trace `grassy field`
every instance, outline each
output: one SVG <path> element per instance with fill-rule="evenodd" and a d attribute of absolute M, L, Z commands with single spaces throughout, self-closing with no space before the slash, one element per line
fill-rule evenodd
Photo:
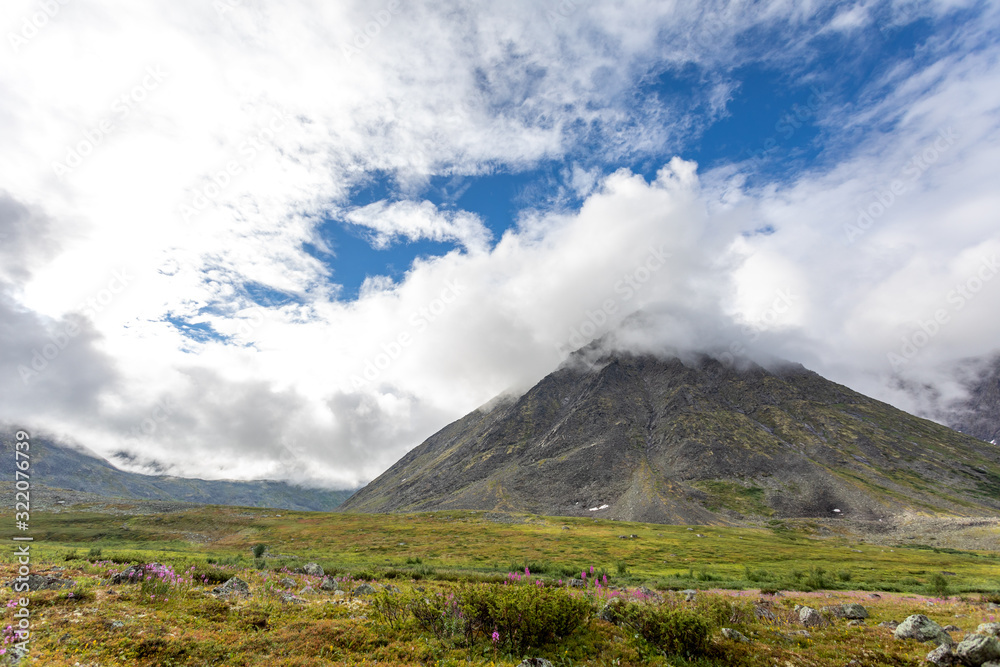
<path fill-rule="evenodd" d="M 919 613 L 970 632 L 997 613 L 987 602 L 1000 602 L 1000 553 L 919 545 L 875 545 L 834 526 L 775 521 L 763 528 L 685 527 L 577 519 L 456 512 L 398 515 L 321 514 L 224 507 L 205 507 L 153 514 L 123 506 L 118 511 L 32 513 L 32 570 L 75 580 L 75 588 L 31 592 L 32 636 L 30 657 L 19 664 L 61 665 L 277 665 L 374 664 L 423 665 L 516 665 L 524 655 L 547 657 L 557 665 L 843 665 L 854 659 L 863 665 L 919 665 L 930 648 L 897 639 L 877 623 Z M 818 607 L 845 601 L 862 602 L 872 615 L 863 626 L 849 627 L 840 619 L 805 633 L 790 610 L 797 603 Z M 139 583 L 110 585 L 107 577 L 134 563 L 167 565 L 175 575 Z M 650 628 L 707 633 L 708 643 L 686 655 Z M 218 600 L 208 591 L 234 575 L 249 583 L 253 595 L 247 600 Z M 306 562 L 316 562 L 337 579 L 340 593 L 319 590 L 320 578 L 294 572 Z M 597 616 L 611 598 L 633 603 L 615 623 Z M 751 644 L 738 644 L 719 635 L 725 626 L 751 637 Z M 16 565 L 9 556 L 0 567 L 4 582 L 16 575 Z M 528 608 L 541 627 L 522 627 Z M 374 595 L 356 591 L 363 582 L 374 582 Z M 692 602 L 676 591 L 685 589 L 701 590 Z"/>

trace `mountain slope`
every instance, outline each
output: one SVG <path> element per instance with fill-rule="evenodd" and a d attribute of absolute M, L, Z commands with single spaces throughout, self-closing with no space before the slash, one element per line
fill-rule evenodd
<path fill-rule="evenodd" d="M 472 413 L 435 434 L 343 504 L 341 510 L 375 512 L 444 509 L 500 509 L 669 523 L 708 523 L 750 516 L 879 518 L 904 510 L 979 515 L 1000 509 L 1000 449 L 906 413 L 827 380 L 797 365 L 770 370 L 751 364 L 741 371 L 704 356 L 690 361 L 617 355 L 602 360 L 599 371 L 588 371 L 571 363 L 549 375 L 519 399 Z"/>
<path fill-rule="evenodd" d="M 974 363 L 972 372 L 966 375 L 965 385 L 968 392 L 967 398 L 949 406 L 945 419 L 946 423 L 956 430 L 987 442 L 1000 442 L 1000 354 L 986 363 Z"/>
<path fill-rule="evenodd" d="M 134 499 L 182 501 L 205 504 L 232 505 L 300 510 L 329 511 L 340 505 L 353 491 L 334 491 L 302 488 L 284 482 L 268 481 L 227 481 L 144 475 L 119 470 L 103 459 L 76 449 L 56 443 L 46 438 L 33 436 L 30 441 L 30 475 L 34 485 L 88 492 L 103 496 Z M 5 459 L 13 462 L 14 435 L 11 430 L 0 433 Z M 6 466 L 0 473 L 0 480 L 6 481 L 13 480 L 13 466 Z"/>

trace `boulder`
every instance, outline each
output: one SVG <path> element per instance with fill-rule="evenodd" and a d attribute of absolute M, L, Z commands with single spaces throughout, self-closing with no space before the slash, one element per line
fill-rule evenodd
<path fill-rule="evenodd" d="M 951 646 L 946 644 L 942 644 L 930 652 L 926 657 L 926 661 L 934 665 L 942 667 L 949 667 L 958 664 L 958 658 L 954 653 Z"/>
<path fill-rule="evenodd" d="M 327 575 L 323 579 L 319 586 L 321 590 L 329 592 L 332 591 L 340 590 L 340 586 L 335 577 Z"/>
<path fill-rule="evenodd" d="M 829 623 L 817 610 L 807 606 L 800 605 L 796 605 L 794 609 L 798 616 L 800 622 L 807 627 L 821 627 Z"/>
<path fill-rule="evenodd" d="M 362 595 L 360 596 L 370 595 L 374 594 L 376 591 L 375 587 L 368 583 L 363 583 L 355 588 L 353 592 L 356 595 Z"/>
<path fill-rule="evenodd" d="M 1000 641 L 995 637 L 987 635 L 973 634 L 962 640 L 955 649 L 955 653 L 964 664 L 977 667 L 987 662 L 1000 660 Z"/>
<path fill-rule="evenodd" d="M 57 577 L 33 574 L 28 574 L 20 583 L 27 583 L 28 587 L 28 591 L 32 592 L 40 590 L 48 590 L 68 588 L 73 588 L 76 584 L 75 580 L 65 579 L 61 579 Z M 19 581 L 13 580 L 6 583 L 7 586 L 13 587 Z"/>
<path fill-rule="evenodd" d="M 280 579 L 278 583 L 282 588 L 288 589 L 292 588 L 296 586 L 296 582 L 292 578 L 288 577 L 283 577 L 285 578 Z"/>
<path fill-rule="evenodd" d="M 887 621 L 879 622 L 878 626 L 888 628 L 894 630 L 899 626 L 899 622 L 892 620 Z"/>
<path fill-rule="evenodd" d="M 996 637 L 1000 637 L 1000 623 L 991 622 L 989 623 L 983 623 L 979 625 L 976 631 L 976 634 L 988 635 Z"/>
<path fill-rule="evenodd" d="M 322 567 L 317 563 L 311 562 L 302 566 L 298 571 L 309 576 L 323 577 L 325 573 Z"/>
<path fill-rule="evenodd" d="M 722 628 L 721 633 L 724 638 L 740 643 L 749 643 L 750 639 L 738 631 L 730 628 Z"/>
<path fill-rule="evenodd" d="M 119 584 L 134 583 L 142 579 L 145 574 L 147 569 L 158 569 L 163 567 L 158 563 L 151 563 L 148 565 L 132 565 L 122 571 L 111 576 L 109 584 Z"/>
<path fill-rule="evenodd" d="M 951 633 L 952 632 L 958 632 L 962 629 L 957 626 L 950 624 L 943 627 L 943 629 L 947 632 Z"/>
<path fill-rule="evenodd" d="M 853 620 L 862 620 L 868 618 L 869 614 L 866 608 L 859 604 L 855 603 L 848 603 L 823 607 L 821 611 L 828 612 L 838 618 Z"/>
<path fill-rule="evenodd" d="M 685 595 L 685 600 L 690 602 L 695 600 L 697 594 L 697 590 L 693 589 L 685 589 L 680 592 Z"/>
<path fill-rule="evenodd" d="M 847 622 L 848 627 L 862 627 L 866 625 L 863 620 L 856 619 L 852 619 Z"/>
<path fill-rule="evenodd" d="M 247 598 L 251 596 L 249 585 L 244 581 L 237 577 L 232 577 L 223 584 L 211 590 L 212 595 L 222 598 Z"/>
<path fill-rule="evenodd" d="M 924 615 L 919 614 L 910 616 L 897 626 L 894 632 L 895 639 L 915 639 L 922 642 L 932 641 L 938 644 L 953 645 L 954 641 L 942 627 Z"/>
<path fill-rule="evenodd" d="M 280 602 L 286 603 L 301 604 L 305 604 L 305 600 L 291 593 L 292 592 L 283 591 L 279 593 Z"/>

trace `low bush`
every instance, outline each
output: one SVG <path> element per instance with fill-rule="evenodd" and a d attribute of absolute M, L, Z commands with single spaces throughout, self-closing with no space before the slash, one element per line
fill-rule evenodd
<path fill-rule="evenodd" d="M 639 602 L 632 602 L 617 606 L 612 617 L 618 618 L 618 623 L 629 627 L 645 641 L 667 655 L 680 656 L 687 658 L 693 658 L 706 655 L 710 647 L 709 638 L 711 630 L 711 624 L 697 613 L 684 609 Z"/>

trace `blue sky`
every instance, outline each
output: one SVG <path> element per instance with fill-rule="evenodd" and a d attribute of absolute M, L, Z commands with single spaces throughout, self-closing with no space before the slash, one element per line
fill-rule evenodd
<path fill-rule="evenodd" d="M 954 0 L 791 3 L 513 1 L 476 6 L 455 2 L 281 4 L 75 0 L 32 31 L 33 0 L 11 0 L 0 13 L 7 52 L 0 65 L 0 343 L 0 422 L 28 424 L 108 454 L 125 450 L 128 469 L 210 477 L 286 479 L 325 486 L 353 486 L 372 478 L 433 432 L 503 392 L 522 392 L 557 367 L 575 347 L 603 335 L 616 350 L 659 353 L 682 349 L 792 360 L 875 397 L 930 418 L 961 391 L 954 368 L 997 352 L 1000 280 L 993 281 L 1000 238 L 995 175 L 1000 164 L 1000 12 L 994 3 Z M 642 328 L 624 324 L 637 310 L 646 314 Z"/>

